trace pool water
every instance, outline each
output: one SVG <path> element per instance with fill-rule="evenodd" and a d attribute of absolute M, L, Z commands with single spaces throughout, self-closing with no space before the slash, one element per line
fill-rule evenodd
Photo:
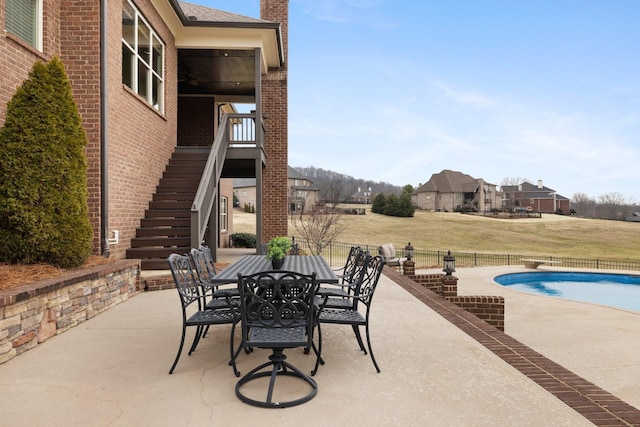
<path fill-rule="evenodd" d="M 595 273 L 555 272 L 533 272 L 529 273 L 514 273 L 498 276 L 493 279 L 499 284 L 514 289 L 530 293 L 559 297 L 576 301 L 595 303 L 640 312 L 640 275 Z"/>

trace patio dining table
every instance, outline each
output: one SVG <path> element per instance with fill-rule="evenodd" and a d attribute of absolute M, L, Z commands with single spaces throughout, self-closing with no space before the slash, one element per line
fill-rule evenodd
<path fill-rule="evenodd" d="M 320 283 L 338 283 L 339 279 L 326 261 L 322 256 L 286 255 L 282 270 L 293 271 L 304 274 L 316 273 L 316 280 Z M 237 283 L 238 279 L 238 274 L 249 275 L 260 272 L 273 270 L 271 264 L 271 260 L 264 255 L 245 255 L 225 269 L 218 273 L 214 278 L 210 280 L 212 284 L 222 284 Z"/>

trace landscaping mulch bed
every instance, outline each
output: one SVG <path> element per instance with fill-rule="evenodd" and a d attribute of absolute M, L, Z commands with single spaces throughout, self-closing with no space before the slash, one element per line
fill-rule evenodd
<path fill-rule="evenodd" d="M 72 269 L 64 269 L 56 267 L 52 265 L 43 263 L 30 265 L 22 264 L 12 264 L 0 263 L 0 291 L 46 279 L 56 277 L 68 272 L 104 264 L 115 261 L 99 256 L 91 256 L 86 263 L 79 267 Z"/>

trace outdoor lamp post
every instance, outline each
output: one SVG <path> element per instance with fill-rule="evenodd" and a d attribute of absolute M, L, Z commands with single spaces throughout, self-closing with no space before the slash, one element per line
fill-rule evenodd
<path fill-rule="evenodd" d="M 405 261 L 403 263 L 403 274 L 408 276 L 415 275 L 415 263 L 412 261 L 414 249 L 410 242 L 404 248 Z"/>
<path fill-rule="evenodd" d="M 443 262 L 444 266 L 443 270 L 446 274 L 447 276 L 451 276 L 454 271 L 455 273 L 455 257 L 451 255 L 451 251 L 449 250 L 447 254 L 443 258 Z"/>
<path fill-rule="evenodd" d="M 414 249 L 410 242 L 409 241 L 406 247 L 405 245 L 404 251 L 405 249 L 405 254 L 407 261 L 411 261 L 413 257 L 413 253 Z"/>

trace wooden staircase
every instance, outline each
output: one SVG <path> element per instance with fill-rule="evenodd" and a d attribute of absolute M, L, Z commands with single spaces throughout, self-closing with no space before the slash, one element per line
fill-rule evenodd
<path fill-rule="evenodd" d="M 127 259 L 140 259 L 142 270 L 163 270 L 169 268 L 166 259 L 172 253 L 188 253 L 191 247 L 190 240 L 190 214 L 192 203 L 200 181 L 209 153 L 209 149 L 178 147 L 170 160 L 145 213 L 145 217 L 141 221 L 140 227 L 136 231 L 136 236 L 131 241 L 131 248 L 127 250 L 126 255 Z"/>

